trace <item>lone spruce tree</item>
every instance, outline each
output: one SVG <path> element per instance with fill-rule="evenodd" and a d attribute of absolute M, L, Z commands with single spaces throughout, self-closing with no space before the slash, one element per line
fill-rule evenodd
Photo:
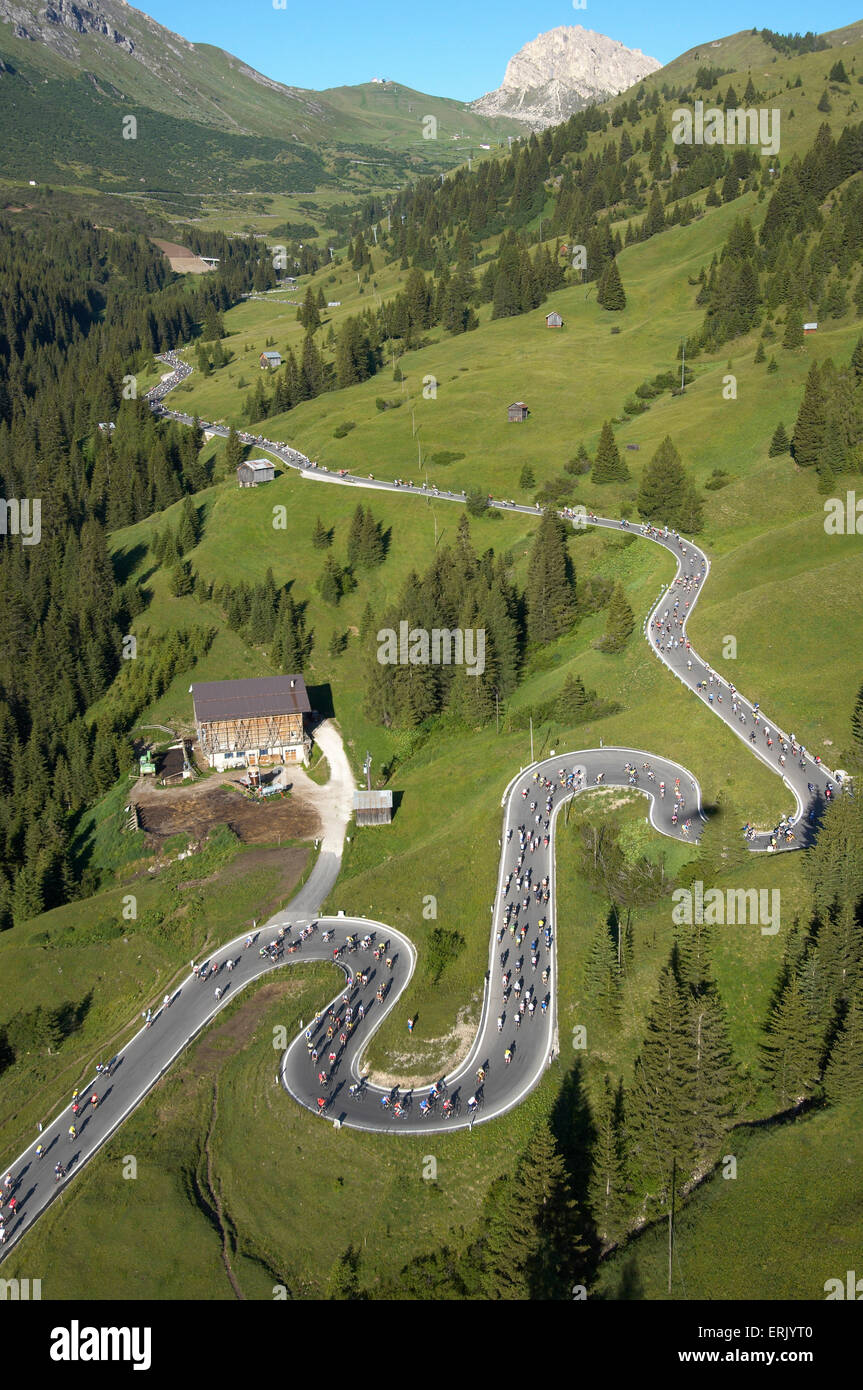
<path fill-rule="evenodd" d="M 776 428 L 772 437 L 768 452 L 770 457 L 776 457 L 788 453 L 790 448 L 790 441 L 785 428 L 784 423 L 780 421 Z"/>
<path fill-rule="evenodd" d="M 616 582 L 609 605 L 605 631 L 603 635 L 595 644 L 598 649 L 610 653 L 617 653 L 623 650 L 635 626 L 635 620 L 633 612 L 627 601 L 622 585 Z"/>
<path fill-rule="evenodd" d="M 554 711 L 556 719 L 565 724 L 576 722 L 583 717 L 590 705 L 590 701 L 581 678 L 573 674 L 569 674 L 566 678 L 563 686 L 555 701 Z"/>
<path fill-rule="evenodd" d="M 629 471 L 619 452 L 610 421 L 603 424 L 591 475 L 591 480 L 595 483 L 604 483 L 616 481 L 627 481 L 630 477 Z"/>
<path fill-rule="evenodd" d="M 607 310 L 618 311 L 626 308 L 626 296 L 618 268 L 614 257 L 603 269 L 598 286 L 597 295 L 597 301 L 599 305 Z"/>
<path fill-rule="evenodd" d="M 637 500 L 638 513 L 645 519 L 655 524 L 663 524 L 688 533 L 699 530 L 701 525 L 701 503 L 670 436 L 666 436 L 648 463 L 643 474 Z"/>

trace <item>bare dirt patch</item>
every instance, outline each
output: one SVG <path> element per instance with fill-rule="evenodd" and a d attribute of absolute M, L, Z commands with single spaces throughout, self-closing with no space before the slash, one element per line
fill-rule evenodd
<path fill-rule="evenodd" d="M 227 824 L 240 840 L 248 844 L 270 843 L 277 838 L 312 839 L 321 835 L 321 822 L 316 810 L 306 799 L 295 795 L 261 802 L 250 800 L 232 787 L 221 784 L 199 783 L 190 788 L 164 789 L 149 789 L 137 798 L 142 829 L 151 837 L 150 848 L 158 848 L 158 840 L 184 831 L 199 841 L 217 824 Z"/>
<path fill-rule="evenodd" d="M 427 1085 L 438 1076 L 450 1073 L 462 1063 L 468 1054 L 475 1038 L 479 1019 L 473 1016 L 474 1006 L 479 1003 L 479 996 L 475 996 L 470 1003 L 459 1010 L 454 1028 L 444 1037 L 428 1039 L 426 1047 L 408 1053 L 390 1054 L 389 1061 L 400 1069 L 392 1072 L 372 1067 L 369 1072 L 369 1079 L 373 1084 L 387 1088 L 398 1085 L 402 1088 L 414 1088 Z"/>

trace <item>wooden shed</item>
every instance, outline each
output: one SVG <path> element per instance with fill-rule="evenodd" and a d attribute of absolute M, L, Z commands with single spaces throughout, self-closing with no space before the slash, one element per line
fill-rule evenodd
<path fill-rule="evenodd" d="M 562 328 L 563 324 L 562 316 L 556 311 L 553 311 L 546 315 L 546 326 L 552 328 Z"/>
<path fill-rule="evenodd" d="M 522 402 L 509 404 L 508 411 L 508 422 L 522 422 L 526 420 L 529 414 L 529 410 L 526 404 Z"/>
<path fill-rule="evenodd" d="M 243 487 L 253 487 L 266 482 L 273 481 L 275 477 L 275 466 L 271 461 L 264 459 L 256 459 L 244 462 L 237 467 L 238 486 Z"/>
<path fill-rule="evenodd" d="M 383 824 L 389 824 L 392 819 L 392 803 L 393 795 L 391 790 L 380 790 L 376 791 L 358 790 L 354 794 L 354 812 L 357 826 L 365 826 Z"/>
<path fill-rule="evenodd" d="M 260 356 L 260 364 L 261 368 L 275 369 L 282 365 L 282 355 L 276 351 L 263 351 Z"/>

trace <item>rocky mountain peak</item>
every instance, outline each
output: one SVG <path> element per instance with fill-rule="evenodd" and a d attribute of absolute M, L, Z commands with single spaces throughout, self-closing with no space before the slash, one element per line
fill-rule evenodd
<path fill-rule="evenodd" d="M 591 103 L 603 100 L 625 90 L 662 66 L 657 60 L 605 36 L 576 25 L 558 27 L 536 37 L 509 60 L 501 87 L 471 103 L 474 109 L 487 115 L 506 116 L 521 120 L 536 130 L 559 123 Z"/>

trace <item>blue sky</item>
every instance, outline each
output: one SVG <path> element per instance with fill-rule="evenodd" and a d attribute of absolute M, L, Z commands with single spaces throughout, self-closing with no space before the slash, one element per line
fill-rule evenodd
<path fill-rule="evenodd" d="M 767 27 L 782 32 L 835 29 L 863 18 L 863 4 L 830 0 L 815 7 L 796 0 L 730 0 L 710 10 L 689 0 L 658 4 L 632 0 L 586 0 L 586 9 L 573 9 L 572 0 L 354 0 L 284 1 L 286 8 L 276 10 L 270 0 L 146 0 L 137 7 L 189 40 L 214 44 L 230 51 L 270 77 L 287 84 L 318 89 L 384 77 L 435 95 L 469 100 L 500 85 L 508 59 L 537 34 L 562 25 L 581 24 L 666 62 L 695 45 L 742 29 Z"/>

